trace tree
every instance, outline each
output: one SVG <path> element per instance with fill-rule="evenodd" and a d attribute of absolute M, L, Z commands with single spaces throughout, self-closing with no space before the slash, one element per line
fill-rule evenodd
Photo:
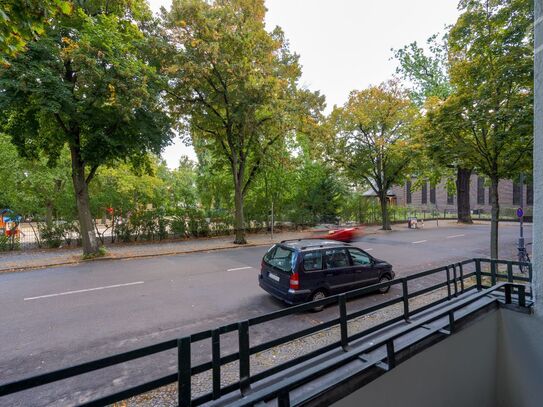
<path fill-rule="evenodd" d="M 148 42 L 151 35 L 146 29 L 152 26 L 146 4 L 143 0 L 116 2 L 111 8 L 106 0 L 83 2 L 70 16 L 61 16 L 47 28 L 39 39 L 28 44 L 27 51 L 9 60 L 10 66 L 0 72 L 0 110 L 4 113 L 0 121 L 0 128 L 9 135 L 21 154 L 26 157 L 35 157 L 42 151 L 54 163 L 65 145 L 70 149 L 71 170 L 84 254 L 99 252 L 89 202 L 88 187 L 100 165 L 113 165 L 121 159 L 140 163 L 145 162 L 148 150 L 158 154 L 171 138 L 170 124 L 162 99 L 163 81 L 155 65 L 156 57 L 149 52 Z"/>
<path fill-rule="evenodd" d="M 413 144 L 412 136 L 413 124 L 417 116 L 418 110 L 395 80 L 360 91 L 352 91 L 345 105 L 341 108 L 336 108 L 331 115 L 331 119 L 334 124 L 336 135 L 331 141 L 335 148 L 335 157 L 352 180 L 363 179 L 377 194 L 381 208 L 383 230 L 391 230 L 388 212 L 387 191 L 395 184 L 399 183 L 407 172 L 416 154 L 416 148 Z"/>
<path fill-rule="evenodd" d="M 175 49 L 175 53 L 171 68 L 171 104 L 193 140 L 198 140 L 198 145 L 210 152 L 214 159 L 229 167 L 234 186 L 236 244 L 246 243 L 244 229 L 244 199 L 271 146 L 283 137 L 296 126 L 295 119 L 299 106 L 296 102 L 297 92 L 296 82 L 300 75 L 298 57 L 290 52 L 281 30 L 277 28 L 270 33 L 266 31 L 264 19 L 266 10 L 263 0 L 218 0 L 210 3 L 202 0 L 175 0 L 167 17 L 169 37 Z"/>
<path fill-rule="evenodd" d="M 410 96 L 421 109 L 428 103 L 435 103 L 435 100 L 445 100 L 453 91 L 453 87 L 450 82 L 448 56 L 447 35 L 440 39 L 435 34 L 427 40 L 430 56 L 415 42 L 409 44 L 398 50 L 393 51 L 400 63 L 397 72 L 414 85 Z M 423 130 L 419 135 L 422 139 L 421 144 L 425 147 L 425 151 L 433 164 L 431 170 L 442 174 L 443 169 L 446 173 L 451 166 L 456 169 L 457 217 L 459 223 L 473 223 L 471 216 L 470 195 L 470 179 L 472 170 L 462 162 L 462 157 L 454 143 L 442 143 L 445 138 L 455 138 L 455 134 L 439 134 L 436 140 L 436 132 L 430 132 Z M 446 150 L 443 145 L 451 145 Z"/>
<path fill-rule="evenodd" d="M 61 0 L 3 0 L 0 6 L 0 63 L 7 64 L 7 57 L 12 57 L 24 49 L 26 43 L 44 33 L 47 25 L 53 19 L 56 14 L 62 13 L 67 15 L 72 12 L 72 6 L 71 1 Z"/>
<path fill-rule="evenodd" d="M 533 14 L 531 0 L 465 0 L 460 3 L 463 13 L 451 30 L 449 38 L 451 82 L 455 90 L 449 97 L 428 112 L 429 123 L 437 132 L 443 134 L 448 133 L 456 135 L 454 144 L 465 161 L 490 180 L 490 199 L 492 207 L 490 250 L 492 258 L 498 258 L 498 234 L 499 214 L 498 183 L 500 179 L 511 178 L 529 166 L 533 141 L 532 132 L 533 110 L 533 53 L 532 28 Z"/>
<path fill-rule="evenodd" d="M 45 219 L 46 224 L 50 225 L 54 217 L 70 218 L 74 208 L 66 198 L 73 194 L 69 184 L 69 173 L 70 163 L 67 148 L 62 151 L 58 161 L 58 165 L 52 168 L 48 166 L 46 157 L 41 156 L 34 160 L 29 160 L 19 157 L 16 148 L 11 142 L 8 136 L 0 134 L 0 208 L 10 208 L 18 214 L 35 219 Z"/>

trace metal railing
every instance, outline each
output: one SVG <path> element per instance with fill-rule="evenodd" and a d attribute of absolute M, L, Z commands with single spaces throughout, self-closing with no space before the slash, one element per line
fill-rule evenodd
<path fill-rule="evenodd" d="M 390 281 L 378 284 L 277 311 L 271 313 L 177 339 L 170 340 L 74 366 L 0 385 L 0 397 L 12 394 L 162 352 L 177 348 L 178 360 L 178 372 L 81 404 L 81 406 L 104 406 L 177 382 L 178 386 L 178 401 L 180 406 L 198 406 L 239 390 L 243 396 L 248 394 L 252 384 L 336 348 L 347 350 L 350 342 L 391 325 L 410 318 L 432 307 L 472 290 L 503 290 L 507 301 L 511 302 L 512 288 L 518 289 L 519 305 L 526 306 L 526 296 L 531 297 L 531 291 L 526 291 L 524 285 L 510 285 L 516 281 L 532 282 L 532 264 L 501 260 L 493 260 L 478 258 L 455 263 Z M 272 321 L 297 313 L 311 310 L 322 305 L 326 306 L 337 305 L 338 316 L 329 321 L 250 347 L 250 327 Z M 252 375 L 250 356 L 339 325 L 340 339 L 301 356 Z M 401 304 L 402 314 L 387 320 L 355 334 L 348 335 L 348 322 L 396 304 Z M 347 313 L 347 300 L 375 291 L 380 288 L 401 286 L 401 295 L 378 304 Z M 211 340 L 211 361 L 192 366 L 191 347 L 195 342 Z M 192 397 L 191 377 L 206 372 L 211 372 L 212 391 L 196 397 Z M 223 366 L 237 361 L 239 370 L 239 381 L 221 386 L 221 371 Z M 411 309 L 410 300 L 443 288 L 447 290 L 445 296 L 415 309 Z M 237 331 L 238 351 L 221 357 L 221 336 Z M 444 276 L 444 281 L 410 292 L 408 285 L 411 281 L 431 276 Z M 394 364 L 393 337 L 387 344 L 389 351 L 389 366 Z M 514 274 L 514 266 L 528 268 L 528 276 Z M 475 271 L 465 272 L 467 266 L 475 267 Z M 505 273 L 499 268 L 506 265 Z M 470 279 L 476 281 L 470 285 Z"/>

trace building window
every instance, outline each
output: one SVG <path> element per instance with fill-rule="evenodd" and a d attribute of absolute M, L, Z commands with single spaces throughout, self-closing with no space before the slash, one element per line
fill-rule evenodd
<path fill-rule="evenodd" d="M 521 190 L 521 186 L 519 182 L 517 181 L 513 181 L 513 205 L 522 206 L 521 199 L 520 200 Z"/>
<path fill-rule="evenodd" d="M 424 182 L 422 185 L 422 192 L 421 203 L 423 204 L 427 204 L 427 182 Z"/>
<path fill-rule="evenodd" d="M 432 204 L 436 204 L 436 190 L 435 186 L 430 188 L 430 203 Z"/>
<path fill-rule="evenodd" d="M 479 176 L 477 180 L 477 204 L 482 205 L 484 205 L 485 201 L 485 195 L 484 178 Z"/>
<path fill-rule="evenodd" d="M 526 204 L 529 205 L 533 205 L 533 184 L 531 183 L 527 183 L 526 190 Z"/>
<path fill-rule="evenodd" d="M 454 203 L 454 194 L 452 194 L 452 193 L 448 191 L 447 194 L 447 204 L 449 205 L 453 205 Z"/>
<path fill-rule="evenodd" d="M 411 181 L 407 181 L 406 184 L 406 202 L 407 204 L 411 204 L 412 203 L 411 188 Z"/>

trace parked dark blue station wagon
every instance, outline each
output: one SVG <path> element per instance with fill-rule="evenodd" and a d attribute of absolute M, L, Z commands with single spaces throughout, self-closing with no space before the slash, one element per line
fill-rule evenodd
<path fill-rule="evenodd" d="M 327 296 L 344 292 L 370 285 L 392 280 L 395 275 L 390 264 L 382 260 L 376 259 L 364 251 L 349 244 L 336 241 L 319 239 L 301 239 L 284 241 L 271 247 L 263 258 L 259 278 L 259 286 L 275 297 L 289 304 L 294 304 L 321 299 Z M 385 287 L 378 291 L 386 293 L 390 287 Z"/>

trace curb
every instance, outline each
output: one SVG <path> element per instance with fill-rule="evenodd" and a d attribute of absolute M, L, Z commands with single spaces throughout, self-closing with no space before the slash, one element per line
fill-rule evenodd
<path fill-rule="evenodd" d="M 76 259 L 68 261 L 53 263 L 15 267 L 0 269 L 0 274 L 14 272 L 33 270 L 52 267 L 57 267 L 69 265 L 79 264 L 87 262 L 122 260 L 127 260 L 145 258 L 150 258 L 163 256 L 167 256 L 187 254 L 235 249 L 239 249 L 251 247 L 260 247 L 269 245 L 272 243 L 249 243 L 238 247 L 234 246 L 223 246 L 190 250 L 188 251 L 177 251 L 154 253 L 135 255 L 112 257 L 108 256 L 92 258 L 93 259 Z"/>
<path fill-rule="evenodd" d="M 235 249 L 240 249 L 245 248 L 269 246 L 275 242 L 272 241 L 264 243 L 248 243 L 244 245 L 234 246 L 222 246 L 189 250 L 187 251 L 175 251 L 124 256 L 122 255 L 117 257 L 107 256 L 88 259 L 77 258 L 73 260 L 42 264 L 16 267 L 12 267 L 0 269 L 0 274 L 25 271 L 34 270 L 52 267 L 58 267 L 79 264 L 87 262 L 104 261 L 140 259 L 145 258 L 150 258 L 162 256 L 169 256 L 187 254 Z M 371 235 L 390 232 L 377 230 L 375 231 L 368 232 L 364 235 Z"/>

